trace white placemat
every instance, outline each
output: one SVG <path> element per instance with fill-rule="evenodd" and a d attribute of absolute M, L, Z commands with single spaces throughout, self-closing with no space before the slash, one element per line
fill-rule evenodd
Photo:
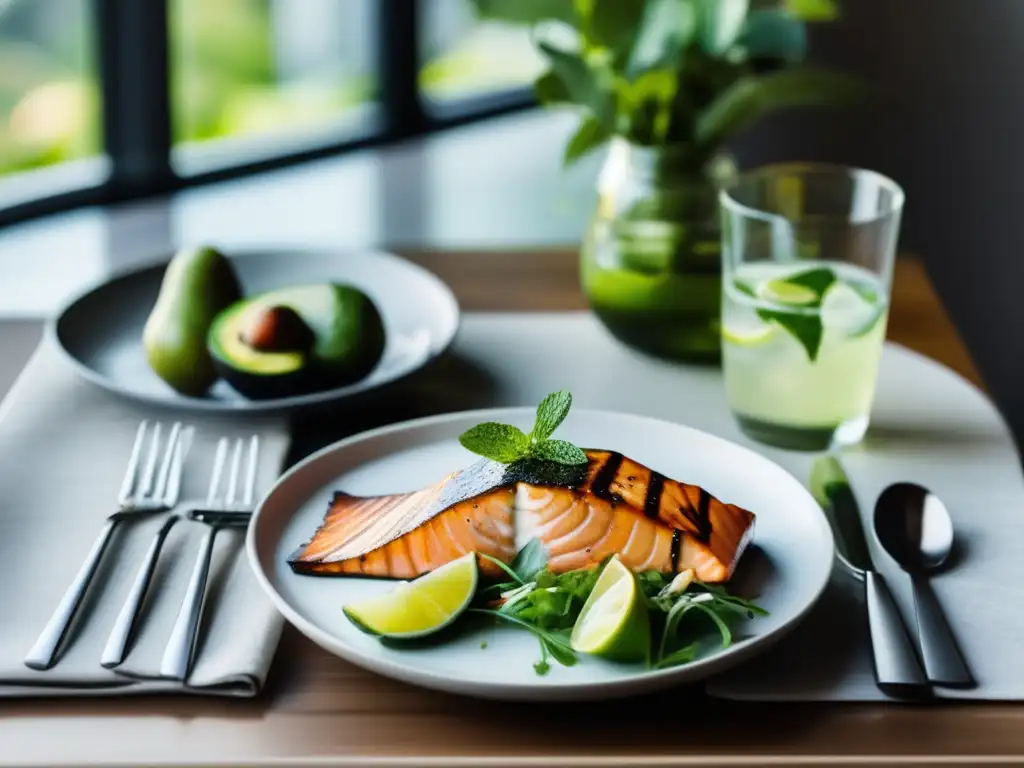
<path fill-rule="evenodd" d="M 937 692 L 939 696 L 970 699 L 1024 699 L 1024 659 L 1017 646 L 1024 633 L 1024 582 L 1019 561 L 1024 548 L 1024 479 L 1011 433 L 994 407 L 981 392 L 953 372 L 905 348 L 886 345 L 871 432 L 862 447 L 849 453 L 844 463 L 866 517 L 879 493 L 890 482 L 914 480 L 940 494 L 951 511 L 961 552 L 956 567 L 932 580 L 980 686 L 976 690 Z M 776 450 L 755 444 L 740 433 L 727 407 L 720 369 L 684 366 L 653 360 L 619 345 L 589 313 L 467 315 L 439 384 L 420 383 L 418 396 L 431 400 L 431 410 L 534 404 L 546 393 L 559 388 L 572 390 L 577 405 L 651 415 L 696 427 L 751 447 L 767 456 L 806 482 L 813 455 Z M 811 701 L 889 700 L 875 688 L 860 589 L 843 574 L 837 574 L 826 596 L 807 620 L 772 652 L 707 686 L 711 695 L 745 699 Z M 869 536 L 873 552 L 907 618 L 911 607 L 908 580 Z"/>
<path fill-rule="evenodd" d="M 1024 699 L 1024 664 L 1015 645 L 1024 631 L 1024 616 L 1017 609 L 1024 596 L 1016 560 L 1024 542 L 1024 484 L 1016 448 L 1004 422 L 984 395 L 951 371 L 904 348 L 886 346 L 870 437 L 844 461 L 865 515 L 886 483 L 911 479 L 929 486 L 944 498 L 953 516 L 961 549 L 956 568 L 935 579 L 934 585 L 980 684 L 976 690 L 938 694 L 971 699 Z M 805 481 L 813 456 L 766 448 L 744 438 L 729 415 L 719 369 L 677 365 L 654 360 L 619 345 L 589 313 L 513 314 L 466 314 L 451 353 L 422 375 L 409 380 L 381 402 L 382 408 L 348 415 L 344 430 L 325 437 L 328 441 L 386 421 L 467 408 L 535 404 L 547 391 L 570 388 L 579 405 L 645 414 L 684 423 L 752 447 Z M 146 692 L 176 688 L 161 682 L 136 683 L 132 689 L 91 666 L 101 640 L 81 641 L 67 656 L 76 673 L 70 686 L 58 682 L 53 691 L 23 686 L 20 657 L 77 567 L 107 510 L 90 505 L 73 484 L 97 485 L 105 473 L 116 489 L 131 440 L 115 448 L 106 440 L 81 463 L 65 451 L 60 482 L 45 477 L 49 505 L 40 503 L 39 481 L 20 469 L 30 465 L 17 437 L 36 434 L 36 452 L 79 435 L 53 426 L 86 414 L 133 423 L 140 414 L 133 407 L 66 376 L 40 351 L 2 408 L 0 431 L 0 569 L 20 563 L 19 579 L 0 579 L 0 607 L 6 619 L 0 631 L 0 695 Z M 874 685 L 859 588 L 839 573 L 827 593 L 807 620 L 772 652 L 707 685 L 711 696 L 753 700 L 830 701 L 887 700 Z M 250 695 L 262 683 L 272 656 L 281 621 L 258 596 L 220 603 L 257 606 L 255 622 L 226 615 L 219 622 L 221 637 L 234 638 L 234 625 L 269 627 L 244 661 L 229 643 L 208 642 L 194 673 L 193 691 Z M 30 540 L 8 534 L 10 522 L 30 517 L 23 504 L 52 516 L 32 536 L 72 523 L 81 529 L 74 551 L 59 554 L 47 570 L 31 569 Z M 12 589 L 33 572 L 46 593 L 32 609 L 32 630 L 19 628 L 14 641 L 10 628 L 25 623 L 10 612 Z M 907 617 L 910 604 L 908 582 L 877 545 L 872 549 Z M 160 638 L 150 633 L 128 660 L 145 669 Z M 288 439 L 281 421 L 258 422 L 261 433 L 275 438 L 283 456 Z M 237 558 L 228 570 L 246 591 L 253 587 L 245 562 Z M 256 428 L 257 422 L 205 424 L 204 431 Z M 173 551 L 194 553 L 196 531 L 188 530 Z M 96 621 L 80 633 L 106 637 Z M 4 656 L 8 646 L 18 649 L 17 665 Z M 56 378 L 60 387 L 36 390 L 50 378 Z M 124 546 L 137 557 L 145 543 Z M 226 539 L 220 552 L 233 553 L 235 544 Z M 202 491 L 206 473 L 194 479 Z M 134 574 L 133 565 L 124 565 L 121 572 Z"/>
<path fill-rule="evenodd" d="M 283 622 L 258 585 L 245 559 L 242 531 L 222 529 L 216 538 L 203 623 L 191 672 L 185 684 L 159 679 L 160 661 L 198 553 L 205 525 L 183 519 L 170 529 L 134 642 L 123 665 L 113 672 L 99 666 L 100 655 L 149 544 L 165 515 L 120 523 L 55 666 L 46 671 L 29 670 L 22 662 L 82 565 L 107 516 L 113 512 L 139 422 L 145 418 L 170 424 L 178 418 L 195 427 L 195 438 L 185 464 L 181 502 L 205 498 L 218 438 L 260 434 L 257 499 L 275 482 L 283 467 L 291 440 L 284 418 L 190 418 L 191 414 L 149 409 L 113 396 L 79 378 L 48 340 L 43 340 L 0 408 L 0 696 L 115 695 L 166 692 L 252 697 L 260 690 L 270 667 Z"/>

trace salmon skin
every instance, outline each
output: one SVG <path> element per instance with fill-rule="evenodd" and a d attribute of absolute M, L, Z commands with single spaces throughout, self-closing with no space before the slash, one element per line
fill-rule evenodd
<path fill-rule="evenodd" d="M 451 474 L 433 486 L 413 492 L 364 498 L 337 491 L 314 535 L 291 555 L 288 562 L 296 574 L 412 579 L 475 550 L 509 565 L 526 539 L 538 539 L 547 553 L 547 568 L 555 573 L 595 566 L 614 553 L 633 571 L 656 570 L 669 575 L 693 568 L 697 579 L 711 583 L 728 581 L 752 537 L 756 515 L 736 505 L 723 503 L 699 486 L 678 482 L 614 451 L 586 450 L 587 464 L 565 465 L 527 459 L 506 465 L 484 459 Z M 485 575 L 501 576 L 501 568 L 481 556 L 478 564 Z"/>

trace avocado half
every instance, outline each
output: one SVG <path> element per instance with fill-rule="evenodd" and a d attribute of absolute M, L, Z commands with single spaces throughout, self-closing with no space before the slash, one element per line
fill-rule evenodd
<path fill-rule="evenodd" d="M 268 399 L 294 396 L 349 385 L 368 376 L 383 356 L 386 338 L 382 316 L 373 301 L 361 290 L 347 284 L 325 283 L 280 288 L 237 301 L 219 313 L 211 324 L 207 338 L 207 347 L 219 375 L 241 394 L 250 399 Z"/>

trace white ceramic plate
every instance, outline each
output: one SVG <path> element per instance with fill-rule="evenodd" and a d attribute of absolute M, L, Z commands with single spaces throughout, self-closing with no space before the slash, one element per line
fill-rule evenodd
<path fill-rule="evenodd" d="M 702 679 L 760 653 L 794 627 L 818 599 L 827 583 L 833 562 L 833 537 L 822 511 L 805 488 L 779 466 L 746 448 L 685 426 L 629 414 L 573 409 L 555 436 L 586 446 L 616 450 L 673 478 L 701 485 L 719 499 L 749 508 L 757 515 L 754 539 L 733 579 L 732 589 L 746 597 L 753 597 L 770 613 L 736 626 L 737 640 L 727 649 L 717 650 L 685 666 L 655 672 L 584 656 L 573 668 L 553 663 L 547 676 L 538 676 L 532 668 L 540 653 L 533 634 L 510 626 L 486 626 L 447 643 L 408 648 L 388 647 L 357 630 L 342 614 L 342 604 L 394 588 L 391 581 L 295 575 L 286 559 L 318 526 L 334 490 L 366 495 L 414 491 L 477 459 L 457 443 L 458 434 L 481 421 L 499 421 L 531 429 L 535 408 L 508 408 L 449 414 L 392 425 L 343 440 L 316 453 L 288 471 L 262 501 L 247 534 L 247 551 L 259 581 L 288 621 L 323 648 L 359 666 L 408 683 L 470 696 L 511 700 L 595 699 L 635 694 Z"/>
<path fill-rule="evenodd" d="M 460 314 L 454 294 L 437 276 L 407 260 L 384 252 L 339 252 L 283 248 L 254 251 L 227 251 L 247 296 L 283 286 L 331 281 L 347 282 L 365 291 L 380 308 L 387 335 L 383 358 L 368 376 L 348 386 L 277 399 L 251 400 L 240 395 L 224 381 L 218 381 L 204 397 L 186 397 L 175 392 L 148 367 L 141 343 L 142 331 L 156 298 L 167 266 L 165 262 L 114 276 L 70 301 L 48 324 L 48 331 L 80 376 L 121 396 L 159 405 L 205 412 L 255 412 L 288 411 L 331 403 L 387 385 L 420 369 L 447 350 L 457 331 Z"/>

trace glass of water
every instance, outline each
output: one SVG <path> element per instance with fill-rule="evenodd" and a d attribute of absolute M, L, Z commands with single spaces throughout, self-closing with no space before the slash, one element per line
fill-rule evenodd
<path fill-rule="evenodd" d="M 794 450 L 821 450 L 858 443 L 867 431 L 887 322 L 889 299 L 904 193 L 894 181 L 870 170 L 818 164 L 779 164 L 747 172 L 720 194 L 723 223 L 723 281 L 722 348 L 725 384 L 730 408 L 744 433 L 758 442 Z"/>

